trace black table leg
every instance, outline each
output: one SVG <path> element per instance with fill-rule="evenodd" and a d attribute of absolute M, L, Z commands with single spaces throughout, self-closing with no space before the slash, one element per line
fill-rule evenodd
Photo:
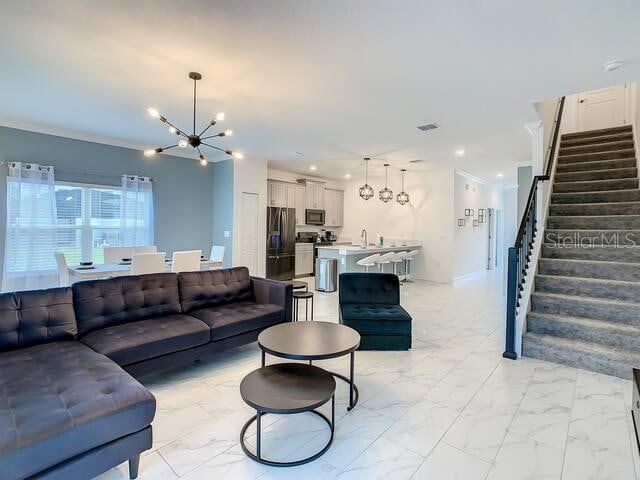
<path fill-rule="evenodd" d="M 261 412 L 257 409 L 256 420 L 257 435 L 256 444 L 256 450 L 257 458 L 261 460 Z"/>
<path fill-rule="evenodd" d="M 266 353 L 263 349 L 261 352 L 261 366 L 264 367 L 265 367 L 266 363 Z"/>
<path fill-rule="evenodd" d="M 350 410 L 355 406 L 354 401 L 354 368 L 355 356 L 355 352 L 351 352 L 350 357 L 350 379 L 349 383 L 350 389 L 350 404 L 348 408 L 348 410 Z"/>

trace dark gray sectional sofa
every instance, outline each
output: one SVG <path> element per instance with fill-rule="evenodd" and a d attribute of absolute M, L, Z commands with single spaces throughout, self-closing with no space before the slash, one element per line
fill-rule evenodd
<path fill-rule="evenodd" d="M 241 267 L 215 271 L 131 276 L 77 283 L 73 287 L 0 294 L 0 479 L 88 479 L 129 459 L 130 477 L 136 478 L 140 453 L 152 446 L 152 423 L 156 407 L 154 396 L 133 377 L 191 362 L 229 348 L 255 341 L 260 331 L 269 326 L 291 320 L 292 289 L 288 284 L 249 276 L 248 269 Z"/>

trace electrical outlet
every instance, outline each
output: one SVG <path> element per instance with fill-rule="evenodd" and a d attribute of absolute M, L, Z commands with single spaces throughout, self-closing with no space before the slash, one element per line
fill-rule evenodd
<path fill-rule="evenodd" d="M 225 238 L 229 238 L 230 236 L 230 231 L 224 231 L 224 236 Z"/>

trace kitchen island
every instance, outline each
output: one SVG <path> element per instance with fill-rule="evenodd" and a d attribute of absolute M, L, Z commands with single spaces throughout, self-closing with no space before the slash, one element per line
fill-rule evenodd
<path fill-rule="evenodd" d="M 332 258 L 338 260 L 338 273 L 353 272 L 364 272 L 365 268 L 356 264 L 356 262 L 366 257 L 377 253 L 382 254 L 390 252 L 410 251 L 423 248 L 421 244 L 416 242 L 407 242 L 407 245 L 385 246 L 368 245 L 365 249 L 360 245 L 343 245 L 317 246 L 318 258 Z M 385 266 L 385 273 L 390 273 L 394 270 L 391 263 Z M 398 273 L 404 273 L 404 262 L 398 265 Z M 371 272 L 378 271 L 376 267 L 368 269 Z"/>

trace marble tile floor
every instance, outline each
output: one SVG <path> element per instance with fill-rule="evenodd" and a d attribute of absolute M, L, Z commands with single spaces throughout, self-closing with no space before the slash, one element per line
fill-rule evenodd
<path fill-rule="evenodd" d="M 247 458 L 238 444 L 240 427 L 254 413 L 241 401 L 238 385 L 245 374 L 258 367 L 261 358 L 256 344 L 245 346 L 199 363 L 140 379 L 157 396 L 158 410 L 154 424 L 154 446 L 142 457 L 139 479 L 236 479 L 379 479 L 496 480 L 500 479 L 581 480 L 593 479 L 640 480 L 640 464 L 630 414 L 631 382 L 530 359 L 502 360 L 504 308 L 503 273 L 499 272 L 452 286 L 418 281 L 402 287 L 402 304 L 414 317 L 414 348 L 408 352 L 357 352 L 356 357 L 356 380 L 360 390 L 360 404 L 351 412 L 347 412 L 348 390 L 339 380 L 336 401 L 336 433 L 333 445 L 320 459 L 300 467 L 276 468 L 263 466 Z M 321 448 L 329 437 L 324 424 L 311 413 L 292 416 L 264 416 L 263 453 L 271 458 L 290 460 L 307 456 Z M 337 322 L 337 293 L 316 293 L 315 320 Z M 100 476 L 100 480 L 127 479 L 126 463 Z M 318 363 L 347 374 L 348 358 Z"/>

